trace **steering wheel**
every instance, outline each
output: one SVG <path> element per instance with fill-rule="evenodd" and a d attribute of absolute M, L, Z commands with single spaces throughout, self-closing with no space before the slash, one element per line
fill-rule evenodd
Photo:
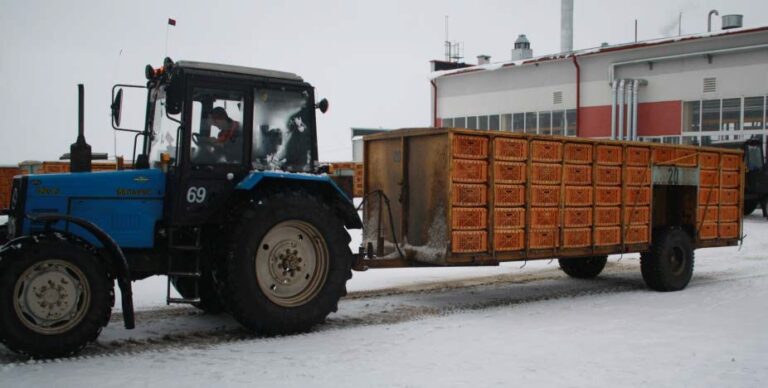
<path fill-rule="evenodd" d="M 215 139 L 207 136 L 202 136 L 201 134 L 197 133 L 193 133 L 192 135 L 192 139 L 194 144 L 199 146 L 202 145 L 215 145 Z"/>

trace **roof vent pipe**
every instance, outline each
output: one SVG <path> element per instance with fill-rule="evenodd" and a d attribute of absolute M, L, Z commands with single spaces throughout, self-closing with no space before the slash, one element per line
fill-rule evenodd
<path fill-rule="evenodd" d="M 611 139 L 613 140 L 617 139 L 616 128 L 616 118 L 617 92 L 618 82 L 619 81 L 615 80 L 611 82 L 612 103 L 611 104 Z"/>
<path fill-rule="evenodd" d="M 633 99 L 634 95 L 633 93 L 634 83 L 632 80 L 627 80 L 625 93 L 626 93 L 627 114 L 626 125 L 626 129 L 625 140 L 633 140 L 633 131 L 632 126 L 634 113 L 633 109 L 634 105 Z"/>
<path fill-rule="evenodd" d="M 736 28 L 741 28 L 743 25 L 743 15 L 737 14 L 733 14 L 727 15 L 722 16 L 722 22 L 721 26 L 722 30 L 726 30 Z"/>
<path fill-rule="evenodd" d="M 719 12 L 718 11 L 713 9 L 713 10 L 710 11 L 708 15 L 708 32 L 711 32 L 712 30 L 711 26 L 712 24 L 712 16 L 713 14 L 719 16 Z"/>
<path fill-rule="evenodd" d="M 631 140 L 637 140 L 638 136 L 638 130 L 637 126 L 638 116 L 638 96 L 639 88 L 644 81 L 638 80 L 634 80 L 632 90 L 633 88 L 633 95 L 632 99 L 633 103 L 632 111 L 633 109 L 632 122 L 632 135 Z"/>
<path fill-rule="evenodd" d="M 617 106 L 618 110 L 617 137 L 618 140 L 623 140 L 624 128 L 625 93 L 625 79 L 620 79 L 617 92 L 618 97 L 618 101 Z"/>
<path fill-rule="evenodd" d="M 569 52 L 573 51 L 573 12 L 574 4 L 573 0 L 561 0 L 561 52 Z"/>
<path fill-rule="evenodd" d="M 477 61 L 478 65 L 485 65 L 490 63 L 490 59 L 491 57 L 487 55 L 478 55 L 477 57 Z"/>

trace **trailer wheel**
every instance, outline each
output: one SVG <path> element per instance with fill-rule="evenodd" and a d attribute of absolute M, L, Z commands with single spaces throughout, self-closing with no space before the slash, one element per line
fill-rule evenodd
<path fill-rule="evenodd" d="M 594 278 L 600 274 L 604 268 L 607 262 L 607 256 L 596 256 L 592 257 L 559 259 L 558 261 L 560 268 L 570 277 L 582 279 L 589 279 Z"/>
<path fill-rule="evenodd" d="M 756 209 L 760 201 L 756 200 L 746 200 L 744 201 L 743 214 L 746 216 L 752 214 Z"/>
<path fill-rule="evenodd" d="M 337 309 L 338 300 L 346 294 L 346 282 L 351 276 L 353 257 L 348 246 L 349 237 L 340 218 L 317 198 L 302 191 L 294 191 L 272 194 L 249 206 L 243 213 L 241 220 L 235 231 L 231 249 L 226 260 L 226 267 L 223 274 L 216 273 L 216 279 L 222 279 L 224 302 L 233 316 L 246 327 L 259 333 L 268 335 L 285 334 L 305 331 L 324 320 L 327 315 Z"/>
<path fill-rule="evenodd" d="M 648 287 L 657 291 L 676 291 L 684 289 L 692 278 L 694 263 L 694 251 L 690 236 L 680 228 L 668 228 L 654 235 L 654 242 L 650 251 L 641 254 L 641 269 L 643 278 Z"/>
<path fill-rule="evenodd" d="M 55 240 L 51 238 L 25 244 L 11 252 L 3 269 L 0 280 L 0 339 L 10 350 L 36 358 L 48 358 L 72 355 L 96 339 L 102 329 L 109 321 L 114 300 L 114 292 L 112 282 L 103 263 L 89 250 L 64 240 Z"/>
<path fill-rule="evenodd" d="M 210 271 L 203 271 L 203 275 L 199 280 L 197 296 L 195 293 L 195 284 L 196 280 L 191 278 L 185 278 L 171 277 L 171 282 L 179 294 L 185 298 L 190 298 L 199 297 L 201 302 L 192 305 L 208 314 L 217 314 L 224 311 L 224 307 L 217 292 L 212 279 Z"/>

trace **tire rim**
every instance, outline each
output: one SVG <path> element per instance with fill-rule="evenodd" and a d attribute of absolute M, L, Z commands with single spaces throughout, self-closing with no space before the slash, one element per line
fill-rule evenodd
<path fill-rule="evenodd" d="M 263 238 L 259 245 L 255 260 L 255 267 L 258 285 L 270 301 L 282 307 L 296 307 L 307 303 L 317 295 L 325 283 L 327 277 L 329 262 L 329 256 L 327 246 L 320 232 L 311 224 L 296 220 L 282 222 L 272 227 Z"/>
<path fill-rule="evenodd" d="M 686 259 L 685 254 L 682 249 L 678 247 L 674 247 L 671 251 L 669 255 L 670 271 L 675 275 L 680 275 L 684 272 L 686 265 Z"/>
<path fill-rule="evenodd" d="M 16 313 L 23 325 L 35 332 L 48 335 L 60 334 L 68 331 L 81 322 L 90 305 L 90 288 L 86 277 L 78 267 L 69 262 L 62 260 L 46 260 L 34 264 L 22 273 L 16 282 L 14 290 L 14 308 Z"/>

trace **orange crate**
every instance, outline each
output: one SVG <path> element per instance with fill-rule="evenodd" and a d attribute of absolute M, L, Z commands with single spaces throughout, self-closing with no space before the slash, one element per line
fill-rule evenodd
<path fill-rule="evenodd" d="M 626 171 L 627 173 L 626 177 L 626 181 L 627 185 L 650 185 L 652 177 L 651 176 L 651 171 L 649 168 L 639 167 L 627 167 Z"/>
<path fill-rule="evenodd" d="M 717 238 L 718 234 L 718 224 L 715 222 L 704 222 L 701 226 L 698 232 L 700 239 L 713 239 Z"/>
<path fill-rule="evenodd" d="M 576 185 L 590 185 L 592 182 L 592 170 L 591 166 L 577 165 L 565 165 L 564 178 L 565 184 Z"/>
<path fill-rule="evenodd" d="M 618 165 L 622 164 L 623 158 L 622 160 L 621 146 L 603 145 L 597 145 L 597 164 L 614 165 Z"/>
<path fill-rule="evenodd" d="M 471 184 L 454 184 L 452 192 L 452 201 L 453 205 L 462 206 L 484 206 L 487 202 L 487 190 L 485 185 Z"/>
<path fill-rule="evenodd" d="M 0 194 L 0 208 L 9 208 L 10 206 L 10 200 L 8 196 L 8 194 L 2 193 L 4 194 Z"/>
<path fill-rule="evenodd" d="M 570 163 L 575 163 L 586 164 L 592 162 L 592 145 L 584 144 L 569 143 L 564 145 L 564 154 L 565 162 Z"/>
<path fill-rule="evenodd" d="M 560 186 L 537 186 L 535 185 L 531 187 L 532 195 L 531 204 L 535 206 L 555 206 L 559 205 L 560 199 Z"/>
<path fill-rule="evenodd" d="M 536 140 L 531 142 L 532 154 L 532 160 L 542 162 L 558 162 L 562 160 L 562 143 L 553 141 L 546 141 Z"/>
<path fill-rule="evenodd" d="M 495 182 L 502 183 L 524 183 L 526 179 L 526 163 L 504 162 L 494 162 L 494 176 Z"/>
<path fill-rule="evenodd" d="M 625 224 L 628 225 L 649 224 L 650 220 L 650 207 L 637 207 L 633 208 L 629 205 L 625 210 Z"/>
<path fill-rule="evenodd" d="M 741 159 L 739 155 L 728 154 L 724 154 L 721 156 L 722 160 L 722 170 L 739 170 Z"/>
<path fill-rule="evenodd" d="M 531 209 L 531 227 L 538 228 L 555 227 L 559 225 L 559 219 L 560 217 L 559 208 L 555 207 L 536 207 Z"/>
<path fill-rule="evenodd" d="M 717 186 L 719 182 L 719 170 L 705 170 L 701 169 L 700 172 L 700 185 L 705 187 L 710 186 Z"/>
<path fill-rule="evenodd" d="M 697 160 L 697 151 L 692 149 L 676 148 L 675 151 L 675 164 L 678 166 L 695 167 L 698 165 Z"/>
<path fill-rule="evenodd" d="M 635 225 L 628 227 L 625 231 L 626 234 L 624 242 L 628 244 L 639 243 L 646 243 L 649 241 L 648 230 L 648 225 Z"/>
<path fill-rule="evenodd" d="M 719 210 L 719 222 L 735 222 L 739 221 L 739 210 L 738 206 L 722 206 Z"/>
<path fill-rule="evenodd" d="M 498 229 L 519 228 L 523 228 L 525 225 L 525 208 L 494 208 L 494 226 Z"/>
<path fill-rule="evenodd" d="M 494 234 L 494 247 L 496 251 L 515 251 L 524 249 L 525 237 L 523 229 L 516 229 L 514 230 L 496 230 Z"/>
<path fill-rule="evenodd" d="M 596 204 L 599 206 L 615 206 L 621 204 L 621 187 L 596 187 Z"/>
<path fill-rule="evenodd" d="M 564 226 L 569 227 L 583 227 L 592 225 L 592 207 L 587 207 L 585 208 L 565 208 L 564 219 Z"/>
<path fill-rule="evenodd" d="M 621 167 L 597 166 L 597 175 L 596 179 L 598 185 L 621 185 Z"/>
<path fill-rule="evenodd" d="M 620 221 L 621 207 L 597 207 L 595 210 L 595 225 L 600 226 L 604 226 L 619 225 Z"/>
<path fill-rule="evenodd" d="M 644 205 L 650 204 L 650 188 L 646 187 L 628 187 L 625 191 L 625 200 L 627 206 Z"/>
<path fill-rule="evenodd" d="M 487 167 L 488 163 L 486 161 L 476 160 L 468 160 L 454 159 L 452 162 L 453 169 L 452 170 L 452 178 L 454 182 L 483 183 L 487 181 Z"/>
<path fill-rule="evenodd" d="M 667 165 L 672 164 L 672 162 L 675 157 L 675 149 L 667 147 L 659 146 L 653 147 L 653 163 L 660 165 Z"/>
<path fill-rule="evenodd" d="M 543 228 L 539 229 L 531 229 L 529 239 L 529 248 L 534 249 L 539 249 L 554 248 L 559 246 L 559 230 L 556 228 Z"/>
<path fill-rule="evenodd" d="M 597 227 L 595 231 L 595 245 L 599 246 L 616 245 L 620 243 L 621 231 L 621 227 Z"/>
<path fill-rule="evenodd" d="M 703 205 L 707 204 L 712 205 L 717 205 L 719 196 L 718 194 L 719 190 L 715 188 L 710 188 L 700 187 L 699 190 L 698 201 L 699 205 Z"/>
<path fill-rule="evenodd" d="M 733 222 L 731 223 L 720 223 L 718 226 L 718 236 L 721 238 L 738 238 L 739 223 Z"/>
<path fill-rule="evenodd" d="M 452 210 L 452 229 L 456 230 L 477 229 L 485 229 L 487 225 L 487 208 L 460 208 L 454 207 Z"/>
<path fill-rule="evenodd" d="M 544 184 L 559 184 L 561 177 L 561 165 L 555 164 L 534 163 L 532 166 L 532 176 L 531 178 L 533 183 Z"/>
<path fill-rule="evenodd" d="M 627 165 L 633 165 L 646 166 L 649 164 L 650 154 L 650 149 L 645 147 L 626 147 L 626 159 Z"/>
<path fill-rule="evenodd" d="M 738 172 L 728 171 L 723 171 L 721 175 L 721 187 L 728 188 L 734 188 L 739 186 L 741 182 L 740 179 L 740 175 Z"/>
<path fill-rule="evenodd" d="M 706 222 L 718 222 L 718 206 L 712 205 L 707 207 L 703 206 L 699 206 L 697 210 L 697 218 L 696 223 Z"/>
<path fill-rule="evenodd" d="M 591 246 L 591 228 L 566 228 L 563 232 L 563 248 L 569 248 Z"/>
<path fill-rule="evenodd" d="M 720 193 L 720 205 L 735 205 L 739 203 L 739 191 L 735 189 L 722 189 Z"/>
<path fill-rule="evenodd" d="M 700 168 L 703 169 L 717 169 L 719 165 L 719 154 L 712 152 L 702 152 L 699 154 Z"/>
<path fill-rule="evenodd" d="M 495 201 L 495 206 L 521 206 L 525 204 L 525 187 L 518 185 L 515 186 L 511 185 L 497 185 L 494 187 Z"/>
<path fill-rule="evenodd" d="M 496 137 L 494 140 L 494 157 L 496 160 L 519 161 L 527 160 L 528 150 L 528 142 L 524 139 L 519 139 Z"/>
<path fill-rule="evenodd" d="M 481 159 L 486 159 L 488 155 L 488 138 L 480 136 L 455 135 L 453 139 L 452 149 L 454 158 Z"/>
<path fill-rule="evenodd" d="M 452 231 L 451 246 L 451 251 L 455 253 L 484 252 L 487 251 L 487 231 Z"/>
<path fill-rule="evenodd" d="M 593 188 L 590 186 L 566 186 L 565 193 L 565 202 L 566 206 L 588 206 L 592 204 L 592 196 Z"/>

